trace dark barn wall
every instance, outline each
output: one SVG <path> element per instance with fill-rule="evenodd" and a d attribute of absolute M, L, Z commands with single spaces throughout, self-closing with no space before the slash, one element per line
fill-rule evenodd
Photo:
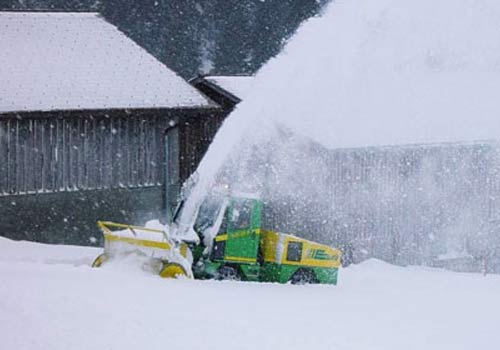
<path fill-rule="evenodd" d="M 184 118 L 174 125 L 167 129 L 165 142 L 169 144 L 167 153 L 168 163 L 167 172 L 168 174 L 165 185 L 168 186 L 168 193 L 165 199 L 166 208 L 169 212 L 169 215 L 173 215 L 178 202 L 180 192 L 183 184 L 195 171 L 222 123 L 227 115 L 227 111 L 223 110 L 219 110 L 215 113 L 211 113 L 209 117 L 205 115 L 196 114 L 188 118 Z"/>
<path fill-rule="evenodd" d="M 0 195 L 64 192 L 78 190 L 121 188 L 129 188 L 162 185 L 163 139 L 162 134 L 168 123 L 168 118 L 154 115 L 128 115 L 124 112 L 120 114 L 116 112 L 112 115 L 99 113 L 83 115 L 68 114 L 43 115 L 43 118 L 24 117 L 0 119 L 0 126 L 3 131 L 0 174 Z"/>
<path fill-rule="evenodd" d="M 227 114 L 225 112 L 214 116 L 209 119 L 193 118 L 179 125 L 179 138 L 181 166 L 180 173 L 180 184 L 184 183 L 195 170 L 206 152 L 217 131 L 222 124 Z"/>
<path fill-rule="evenodd" d="M 172 124 L 178 125 L 183 137 L 177 137 L 175 143 L 171 145 L 169 163 L 176 171 L 173 181 L 176 188 L 180 188 L 179 175 L 186 179 L 196 167 L 201 155 L 195 155 L 189 152 L 204 152 L 220 123 L 221 111 L 215 108 L 203 110 L 120 110 L 13 114 L 0 116 L 0 227 L 1 235 L 12 238 L 54 243 L 89 244 L 97 243 L 93 237 L 101 237 L 94 227 L 97 219 L 120 221 L 140 225 L 151 218 L 162 218 L 165 208 L 164 188 L 165 182 L 165 130 Z M 191 129 L 204 130 L 199 139 L 189 136 Z M 191 151 L 182 153 L 180 149 Z"/>
<path fill-rule="evenodd" d="M 7 196 L 0 197 L 0 210 L 2 217 L 0 224 L 1 236 L 19 240 L 27 240 L 48 243 L 86 245 L 102 245 L 102 235 L 97 228 L 96 224 L 97 220 L 103 220 L 127 223 L 143 224 L 148 220 L 160 217 L 163 211 L 163 205 L 162 186 L 144 188 L 78 191 L 38 194 Z"/>

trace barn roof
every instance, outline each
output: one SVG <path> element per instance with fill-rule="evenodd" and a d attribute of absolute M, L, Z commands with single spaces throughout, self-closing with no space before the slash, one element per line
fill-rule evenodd
<path fill-rule="evenodd" d="M 96 109 L 127 108 L 181 108 L 214 107 L 213 103 L 171 70 L 157 60 L 115 27 L 95 13 L 11 12 L 0 12 L 0 95 L 0 112 Z"/>

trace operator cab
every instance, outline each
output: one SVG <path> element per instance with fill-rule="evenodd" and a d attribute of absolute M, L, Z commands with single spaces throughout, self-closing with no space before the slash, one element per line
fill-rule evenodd
<path fill-rule="evenodd" d="M 205 197 L 197 209 L 191 224 L 183 226 L 189 231 L 183 241 L 188 244 L 193 253 L 194 262 L 209 260 L 215 262 L 228 262 L 254 264 L 258 263 L 261 224 L 262 202 L 254 195 L 242 194 L 229 196 L 228 192 L 218 192 L 214 191 Z M 190 241 L 186 241 L 188 237 L 192 237 Z M 194 242 L 196 236 L 198 243 Z"/>
<path fill-rule="evenodd" d="M 259 199 L 246 197 L 234 197 L 229 199 L 222 215 L 220 225 L 218 225 L 217 233 L 213 239 L 213 244 L 211 258 L 213 260 L 220 260 L 249 263 L 257 263 L 260 234 L 262 205 Z"/>

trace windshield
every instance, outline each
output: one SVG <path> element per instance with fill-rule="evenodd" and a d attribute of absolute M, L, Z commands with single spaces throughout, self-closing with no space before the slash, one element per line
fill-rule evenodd
<path fill-rule="evenodd" d="M 205 230 L 213 226 L 216 220 L 220 209 L 223 203 L 223 198 L 220 196 L 208 196 L 203 202 L 200 207 L 193 227 L 195 231 L 199 234 L 203 234 Z"/>

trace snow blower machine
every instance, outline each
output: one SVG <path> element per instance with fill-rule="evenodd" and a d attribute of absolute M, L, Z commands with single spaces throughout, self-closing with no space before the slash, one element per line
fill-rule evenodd
<path fill-rule="evenodd" d="M 340 250 L 291 235 L 266 229 L 262 226 L 263 203 L 258 197 L 246 195 L 209 195 L 197 208 L 192 220 L 186 224 L 179 223 L 179 219 L 183 204 L 178 207 L 172 223 L 162 230 L 105 222 L 98 222 L 99 227 L 103 233 L 105 242 L 104 251 L 94 262 L 93 266 L 98 267 L 121 256 L 133 253 L 148 259 L 148 266 L 162 277 L 183 277 L 200 279 L 237 280 L 305 284 L 313 283 L 336 284 L 341 254 Z"/>

